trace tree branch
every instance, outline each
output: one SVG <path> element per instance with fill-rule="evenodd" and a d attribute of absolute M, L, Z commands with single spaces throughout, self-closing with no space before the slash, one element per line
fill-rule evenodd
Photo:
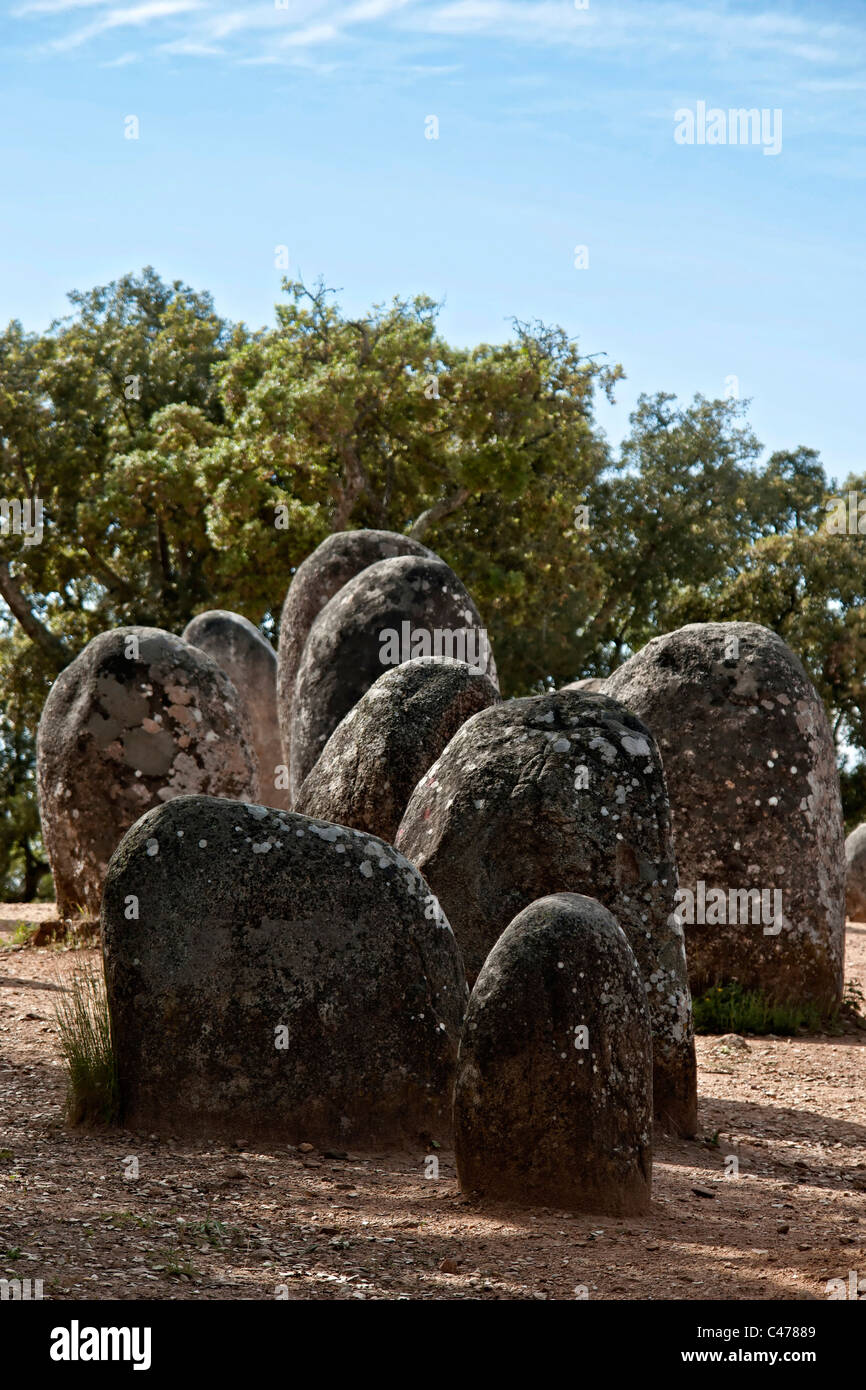
<path fill-rule="evenodd" d="M 420 540 L 432 525 L 458 510 L 470 496 L 470 489 L 462 487 L 449 497 L 441 499 L 423 512 L 416 520 L 407 533 L 410 538 Z"/>
<path fill-rule="evenodd" d="M 0 594 L 25 633 L 60 669 L 68 663 L 71 655 L 63 642 L 45 626 L 32 610 L 11 572 L 7 561 L 0 559 Z"/>

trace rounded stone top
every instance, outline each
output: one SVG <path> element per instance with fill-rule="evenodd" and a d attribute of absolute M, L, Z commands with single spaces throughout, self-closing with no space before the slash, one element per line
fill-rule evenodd
<path fill-rule="evenodd" d="M 251 650 L 261 650 L 266 659 L 276 662 L 276 652 L 257 627 L 246 617 L 230 610 L 212 609 L 201 613 L 192 618 L 182 633 L 183 640 L 194 646 L 203 645 L 202 650 L 208 650 L 211 643 L 222 646 L 244 640 Z"/>
<path fill-rule="evenodd" d="M 368 830 L 391 842 L 416 784 L 464 722 L 481 709 L 500 702 L 500 695 L 491 680 L 478 668 L 448 657 L 418 657 L 384 672 L 338 725 L 300 790 L 294 809 L 332 821 Z"/>
<path fill-rule="evenodd" d="M 278 690 L 280 726 L 284 750 L 288 756 L 291 732 L 291 709 L 294 696 L 294 684 L 303 649 L 315 618 L 335 594 L 354 576 L 377 561 L 404 554 L 436 559 L 433 552 L 414 539 L 394 532 L 372 529 L 333 532 L 298 567 L 288 588 L 281 615 L 278 650 Z"/>
<path fill-rule="evenodd" d="M 613 673 L 604 683 L 605 692 L 617 698 L 626 684 L 661 688 L 674 684 L 679 691 L 693 684 L 712 698 L 723 696 L 733 703 L 752 703 L 762 690 L 788 689 L 791 684 L 802 689 L 805 697 L 814 698 L 814 689 L 800 660 L 781 637 L 768 628 L 752 622 L 708 622 L 691 624 L 652 639 Z"/>
<path fill-rule="evenodd" d="M 237 687 L 209 653 L 162 629 L 136 625 L 109 630 L 95 637 L 57 677 L 45 702 L 37 735 L 37 778 L 43 835 L 52 868 L 59 911 L 66 916 L 78 903 L 97 911 L 102 881 L 110 854 L 123 833 L 149 806 L 190 791 L 229 797 L 259 795 L 258 771 L 249 719 Z"/>
<path fill-rule="evenodd" d="M 460 580 L 443 561 L 428 557 L 401 556 L 371 564 L 343 586 L 317 616 L 309 632 L 295 682 L 292 712 L 291 777 L 294 796 L 340 721 L 387 668 L 422 654 L 417 648 L 426 643 L 425 654 L 457 655 L 480 667 L 496 682 L 495 666 L 477 608 Z"/>

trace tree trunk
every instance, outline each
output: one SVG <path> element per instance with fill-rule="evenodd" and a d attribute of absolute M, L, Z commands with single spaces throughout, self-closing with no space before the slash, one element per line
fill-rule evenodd
<path fill-rule="evenodd" d="M 25 840 L 23 846 L 25 861 L 25 875 L 22 896 L 22 901 L 29 903 L 33 901 L 36 895 L 41 878 L 50 871 L 47 863 L 36 858 L 29 846 L 29 842 Z"/>

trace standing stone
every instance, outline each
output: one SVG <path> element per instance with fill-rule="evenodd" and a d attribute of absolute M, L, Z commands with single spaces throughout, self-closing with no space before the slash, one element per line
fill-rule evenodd
<path fill-rule="evenodd" d="M 515 915 L 532 902 L 551 893 L 585 893 L 596 898 L 618 918 L 638 961 L 647 993 L 653 1035 L 655 1113 L 666 1127 L 691 1135 L 696 1126 L 696 1074 L 693 1029 L 682 929 L 674 909 L 677 878 L 668 802 L 658 747 L 644 724 L 612 699 L 591 692 L 563 692 L 511 701 L 482 711 L 463 725 L 415 789 L 394 841 L 424 875 L 453 925 L 470 982 L 475 979 L 489 951 Z"/>
<path fill-rule="evenodd" d="M 290 772 L 293 801 L 337 725 L 385 670 L 418 656 L 441 655 L 456 657 L 480 668 L 496 685 L 496 673 L 485 630 L 472 599 L 453 571 L 442 560 L 404 555 L 370 565 L 345 584 L 321 611 L 311 627 L 296 678 L 292 720 Z"/>
<path fill-rule="evenodd" d="M 55 681 L 44 706 L 37 735 L 37 783 L 43 838 L 53 873 L 59 916 L 71 918 L 79 907 L 96 917 L 108 861 L 123 834 L 147 809 L 185 793 L 202 791 L 225 797 L 258 797 L 257 769 L 247 717 L 232 681 L 207 654 L 174 635 L 156 628 L 132 626 L 105 632 L 93 639 Z"/>
<path fill-rule="evenodd" d="M 277 714 L 276 680 L 277 660 L 273 648 L 256 627 L 245 617 L 227 610 L 211 610 L 193 617 L 182 635 L 184 640 L 210 655 L 233 681 L 248 715 L 258 764 L 260 796 L 265 804 L 289 810 L 288 776 L 282 755 Z"/>
<path fill-rule="evenodd" d="M 524 909 L 501 935 L 482 968 L 471 995 L 459 1052 L 454 1103 L 455 1150 L 460 1188 L 488 1200 L 551 1206 L 623 1216 L 646 1212 L 650 1201 L 652 1161 L 652 1040 L 646 998 L 637 961 L 617 920 L 593 898 L 564 892 L 543 898 Z"/>
<path fill-rule="evenodd" d="M 449 658 L 421 657 L 390 669 L 380 676 L 336 728 L 300 790 L 295 809 L 305 814 L 370 832 L 392 842 L 415 785 L 434 762 L 461 725 L 476 712 L 501 701 L 494 683 L 478 668 Z"/>
<path fill-rule="evenodd" d="M 294 1143 L 373 1145 L 447 1137 L 459 1032 L 466 1003 L 465 978 L 451 928 L 418 871 L 388 844 L 357 831 L 260 806 L 197 796 L 180 798 L 145 815 L 125 836 L 109 866 L 101 915 L 106 975 L 125 1124 L 158 1132 L 256 1136 Z"/>
<path fill-rule="evenodd" d="M 570 691 L 583 690 L 598 693 L 603 693 L 605 682 L 603 678 L 588 678 L 579 679 L 559 687 L 560 691 Z"/>
<path fill-rule="evenodd" d="M 419 542 L 398 533 L 363 529 L 336 533 L 329 536 L 298 567 L 289 587 L 282 611 L 279 633 L 277 690 L 278 712 L 284 763 L 289 764 L 291 741 L 291 723 L 295 681 L 303 650 L 313 623 L 320 612 L 343 585 L 368 566 L 381 560 L 402 555 L 436 558 L 433 553 Z"/>
<path fill-rule="evenodd" d="M 845 864 L 843 823 L 834 742 L 821 701 L 797 657 L 775 633 L 752 622 L 692 624 L 652 641 L 610 676 L 605 690 L 641 717 L 654 732 L 661 750 L 671 802 L 691 986 L 694 994 L 733 980 L 770 998 L 833 1008 L 840 1001 L 843 981 Z"/>
<path fill-rule="evenodd" d="M 866 824 L 857 827 L 847 838 L 845 842 L 846 876 L 846 911 L 849 918 L 861 922 L 866 921 Z"/>

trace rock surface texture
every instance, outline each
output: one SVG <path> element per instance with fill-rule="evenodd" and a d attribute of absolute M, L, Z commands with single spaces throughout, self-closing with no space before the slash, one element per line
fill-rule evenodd
<path fill-rule="evenodd" d="M 365 529 L 338 532 L 329 536 L 299 565 L 288 589 L 281 616 L 278 649 L 278 712 L 284 763 L 289 763 L 291 743 L 291 722 L 295 681 L 303 650 L 312 625 L 319 613 L 340 588 L 362 570 L 381 560 L 401 555 L 435 558 L 434 554 L 419 542 L 398 533 Z"/>
<path fill-rule="evenodd" d="M 92 916 L 98 915 L 103 881 L 110 857 L 125 831 L 149 808 L 186 793 L 202 793 L 233 798 L 258 798 L 257 767 L 248 720 L 235 686 L 209 655 L 172 634 L 150 627 L 125 627 L 106 632 L 94 638 L 54 682 L 44 706 L 37 737 L 37 781 L 43 835 L 54 878 L 59 916 L 73 917 L 79 907 Z"/>
<path fill-rule="evenodd" d="M 277 714 L 276 680 L 277 666 L 276 654 L 270 644 L 247 618 L 227 610 L 209 610 L 192 619 L 182 634 L 183 640 L 209 654 L 232 680 L 248 715 L 258 765 L 260 797 L 264 803 L 282 809 L 289 809 L 288 781 L 282 754 Z"/>
<path fill-rule="evenodd" d="M 291 786 L 293 800 L 338 724 L 384 671 L 416 656 L 431 655 L 434 644 L 444 649 L 434 654 L 456 656 L 483 670 L 497 685 L 495 667 L 477 609 L 462 583 L 445 563 L 435 558 L 404 556 L 373 563 L 347 582 L 318 614 L 310 630 L 295 681 L 291 726 Z"/>
<path fill-rule="evenodd" d="M 650 1022 L 641 975 L 633 953 L 614 917 L 595 900 L 574 893 L 546 896 L 523 910 L 502 934 L 487 959 L 472 992 L 460 1046 L 454 1104 L 455 1150 L 460 1187 L 484 1199 L 529 1205 L 545 1205 L 624 1216 L 647 1211 L 651 1189 L 652 1075 Z"/>
<path fill-rule="evenodd" d="M 463 723 L 479 710 L 498 703 L 501 697 L 492 682 L 477 668 L 460 661 L 434 657 L 415 659 L 384 672 L 338 725 L 300 790 L 295 808 L 302 813 L 374 833 L 391 843 L 415 786 Z"/>
<path fill-rule="evenodd" d="M 592 678 L 589 677 L 576 680 L 560 687 L 560 691 L 571 691 L 582 690 L 599 693 L 603 693 L 605 682 L 603 678 Z"/>
<path fill-rule="evenodd" d="M 866 921 L 866 825 L 860 825 L 845 840 L 846 876 L 846 909 L 848 917 L 859 922 Z"/>
<path fill-rule="evenodd" d="M 696 1126 L 696 1075 L 693 1029 L 682 929 L 674 910 L 677 881 L 668 802 L 658 748 L 642 721 L 603 695 L 578 690 L 511 701 L 483 711 L 464 724 L 414 791 L 394 842 L 421 871 L 442 903 L 462 950 L 468 980 L 474 981 L 486 957 L 515 914 L 537 899 L 553 893 L 584 893 L 597 899 L 617 917 L 637 958 L 647 994 L 654 1040 L 654 1090 L 656 1115 L 669 1128 L 691 1135 Z"/>
<path fill-rule="evenodd" d="M 374 837 L 288 812 L 205 797 L 184 797 L 151 812 L 128 831 L 109 866 L 102 911 L 103 946 L 125 1124 L 161 1131 L 267 1136 L 286 1142 L 374 1144 L 447 1138 L 459 1031 L 466 1003 L 465 977 L 451 928 L 418 871 L 390 846 Z"/>
<path fill-rule="evenodd" d="M 670 797 L 692 992 L 731 981 L 775 999 L 833 1007 L 841 999 L 844 944 L 845 851 L 839 785 L 833 740 L 823 705 L 797 657 L 775 633 L 751 622 L 694 624 L 653 640 L 612 675 L 604 689 L 646 721 L 660 745 Z"/>

